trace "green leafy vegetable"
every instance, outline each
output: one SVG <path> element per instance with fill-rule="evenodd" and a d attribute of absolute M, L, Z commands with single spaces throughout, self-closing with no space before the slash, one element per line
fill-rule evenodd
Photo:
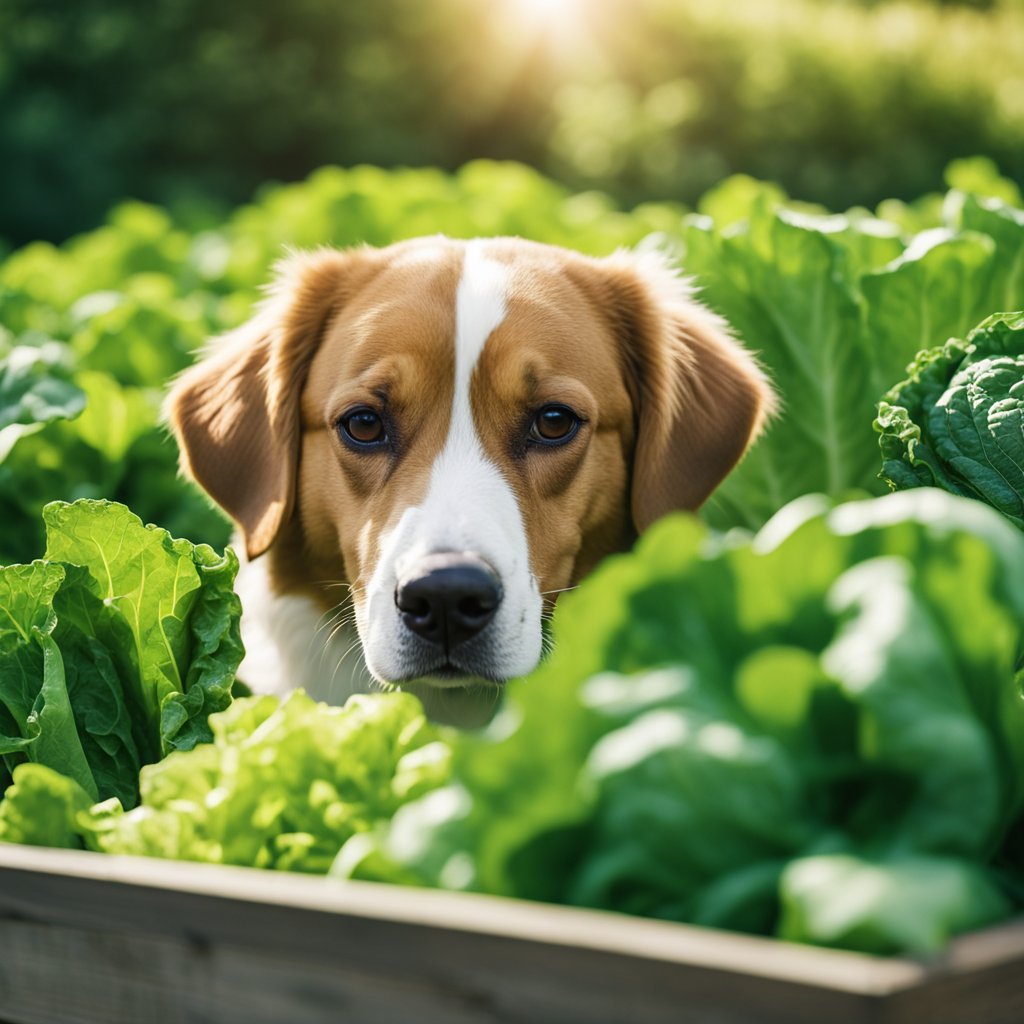
<path fill-rule="evenodd" d="M 47 423 L 60 419 L 72 419 L 85 407 L 85 397 L 82 391 L 71 382 L 62 345 L 50 343 L 38 347 L 23 345 L 12 348 L 0 360 L 0 464 L 4 461 L 17 442 L 26 435 L 40 429 Z"/>
<path fill-rule="evenodd" d="M 435 738 L 417 698 L 403 694 L 352 697 L 344 708 L 328 708 L 295 691 L 282 704 L 272 697 L 239 698 L 228 710 L 210 717 L 214 740 L 187 753 L 176 753 L 142 770 L 142 804 L 126 814 L 117 804 L 97 807 L 84 826 L 91 846 L 106 851 L 325 873 L 345 840 L 390 818 L 402 804 L 445 782 L 449 771 L 449 748 Z"/>
<path fill-rule="evenodd" d="M 688 518 L 668 518 L 646 534 L 633 554 L 610 560 L 565 603 L 551 660 L 523 683 L 495 738 L 460 738 L 456 748 L 455 787 L 404 808 L 387 829 L 343 849 L 334 870 L 347 876 L 478 888 L 886 952 L 935 950 L 953 932 L 999 918 L 1011 905 L 996 865 L 1003 842 L 1024 808 L 1024 701 L 1013 676 L 1024 633 L 1024 537 L 983 505 L 929 489 L 836 506 L 810 496 L 784 509 L 751 543 L 713 537 Z M 902 887 L 897 908 L 886 901 L 886 891 Z M 900 886 L 920 867 L 921 884 Z M 850 884 L 817 884 L 825 876 Z"/>
<path fill-rule="evenodd" d="M 16 766 L 13 773 L 13 782 L 0 802 L 0 841 L 61 848 L 77 848 L 81 846 L 81 828 L 78 822 L 79 815 L 89 812 L 94 798 L 74 780 L 43 764 L 24 763 Z"/>
<path fill-rule="evenodd" d="M 703 299 L 727 318 L 743 341 L 759 355 L 782 396 L 782 411 L 767 433 L 710 499 L 704 515 L 716 527 L 746 526 L 755 530 L 787 502 L 812 491 L 842 497 L 857 489 L 878 494 L 876 438 L 869 428 L 879 397 L 922 349 L 963 334 L 993 310 L 1019 309 L 1024 302 L 1024 213 L 997 199 L 950 191 L 943 205 L 943 221 L 907 238 L 898 224 L 854 209 L 841 216 L 787 201 L 775 186 L 731 178 L 702 199 L 700 216 L 685 217 L 680 237 L 683 267 L 698 278 Z M 966 185 L 978 178 L 978 170 L 965 165 L 954 177 Z"/>
<path fill-rule="evenodd" d="M 883 459 L 882 476 L 895 490 L 930 485 L 987 502 L 1024 529 L 1024 313 L 992 315 L 968 335 L 966 341 L 951 340 L 942 346 L 922 351 L 909 369 L 909 377 L 889 391 L 880 405 L 876 422 Z"/>
<path fill-rule="evenodd" d="M 243 651 L 238 633 L 239 601 L 232 588 L 238 561 L 230 550 L 220 557 L 208 547 L 170 538 L 165 531 L 146 526 L 125 507 L 106 501 L 79 501 L 72 505 L 53 503 L 43 511 L 48 540 L 45 560 L 0 568 L 0 752 L 7 775 L 26 759 L 48 767 L 77 783 L 93 800 L 115 796 L 129 807 L 136 801 L 140 766 L 210 738 L 207 715 L 229 705 L 232 680 Z"/>
<path fill-rule="evenodd" d="M 781 886 L 783 913 L 779 933 L 782 938 L 876 953 L 901 953 L 905 951 L 933 951 L 942 948 L 950 934 L 968 931 L 1008 916 L 1012 906 L 985 870 L 959 861 L 939 857 L 899 856 L 876 862 L 844 854 L 803 858 L 795 863 L 784 873 Z"/>

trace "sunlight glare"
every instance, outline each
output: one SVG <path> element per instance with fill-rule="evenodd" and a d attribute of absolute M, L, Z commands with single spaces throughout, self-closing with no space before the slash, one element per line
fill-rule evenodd
<path fill-rule="evenodd" d="M 554 39 L 564 43 L 570 41 L 581 29 L 586 0 L 505 0 L 510 16 L 514 18 L 525 32 Z"/>

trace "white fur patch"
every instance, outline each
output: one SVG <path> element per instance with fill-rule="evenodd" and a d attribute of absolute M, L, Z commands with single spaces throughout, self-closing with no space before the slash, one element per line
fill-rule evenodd
<path fill-rule="evenodd" d="M 243 560 L 236 581 L 236 589 L 242 600 L 244 612 L 241 622 L 241 631 L 246 653 L 237 675 L 256 693 L 271 693 L 282 697 L 297 687 L 303 687 L 314 699 L 342 705 L 352 693 L 368 691 L 373 680 L 366 667 L 350 611 L 324 615 L 309 597 L 294 595 L 276 595 L 268 580 L 265 558 L 251 562 Z"/>
<path fill-rule="evenodd" d="M 406 508 L 395 528 L 381 539 L 379 559 L 367 589 L 367 600 L 357 615 L 368 666 L 376 677 L 386 681 L 406 678 L 422 654 L 422 642 L 405 627 L 394 604 L 396 582 L 411 572 L 424 557 L 440 552 L 470 552 L 484 559 L 497 571 L 505 596 L 494 618 L 478 640 L 486 645 L 491 674 L 504 679 L 533 669 L 541 653 L 541 597 L 531 572 L 528 545 L 522 515 L 509 483 L 483 450 L 473 419 L 470 397 L 472 376 L 488 338 L 505 318 L 508 269 L 486 255 L 485 242 L 468 242 L 456 299 L 455 384 L 452 414 L 447 440 L 433 467 L 428 490 L 420 506 Z M 451 657 L 459 665 L 458 650 Z"/>

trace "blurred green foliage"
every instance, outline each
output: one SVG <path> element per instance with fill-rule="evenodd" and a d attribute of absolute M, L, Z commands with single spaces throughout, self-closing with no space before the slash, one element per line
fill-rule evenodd
<path fill-rule="evenodd" d="M 837 208 L 917 195 L 938 186 L 949 159 L 982 151 L 1014 179 L 1024 180 L 1024 20 L 1020 0 L 943 4 L 825 0 L 597 0 L 527 5 L 521 0 L 380 0 L 373 4 L 299 0 L 287 5 L 261 0 L 157 0 L 145 6 L 121 0 L 2 0 L 0 12 L 0 236 L 12 244 L 39 238 L 61 239 L 99 223 L 106 209 L 125 195 L 173 206 L 193 225 L 210 224 L 265 180 L 297 181 L 322 164 L 432 165 L 452 169 L 475 157 L 516 158 L 581 188 L 599 187 L 629 204 L 650 198 L 691 202 L 722 177 L 738 171 L 779 182 L 792 194 Z"/>

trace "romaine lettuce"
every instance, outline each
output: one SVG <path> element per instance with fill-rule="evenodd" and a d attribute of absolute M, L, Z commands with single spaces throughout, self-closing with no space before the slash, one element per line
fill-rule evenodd
<path fill-rule="evenodd" d="M 229 548 L 222 557 L 208 547 L 172 539 L 165 531 L 145 526 L 127 508 L 107 501 L 80 501 L 73 504 L 52 503 L 43 510 L 48 540 L 45 558 L 26 565 L 0 566 L 0 782 L 5 788 L 15 767 L 26 760 L 44 765 L 77 783 L 94 800 L 116 797 L 128 807 L 137 800 L 139 768 L 174 750 L 187 749 L 210 736 L 207 715 L 228 706 L 235 671 L 243 653 L 239 633 L 240 604 L 232 588 L 238 561 Z"/>

